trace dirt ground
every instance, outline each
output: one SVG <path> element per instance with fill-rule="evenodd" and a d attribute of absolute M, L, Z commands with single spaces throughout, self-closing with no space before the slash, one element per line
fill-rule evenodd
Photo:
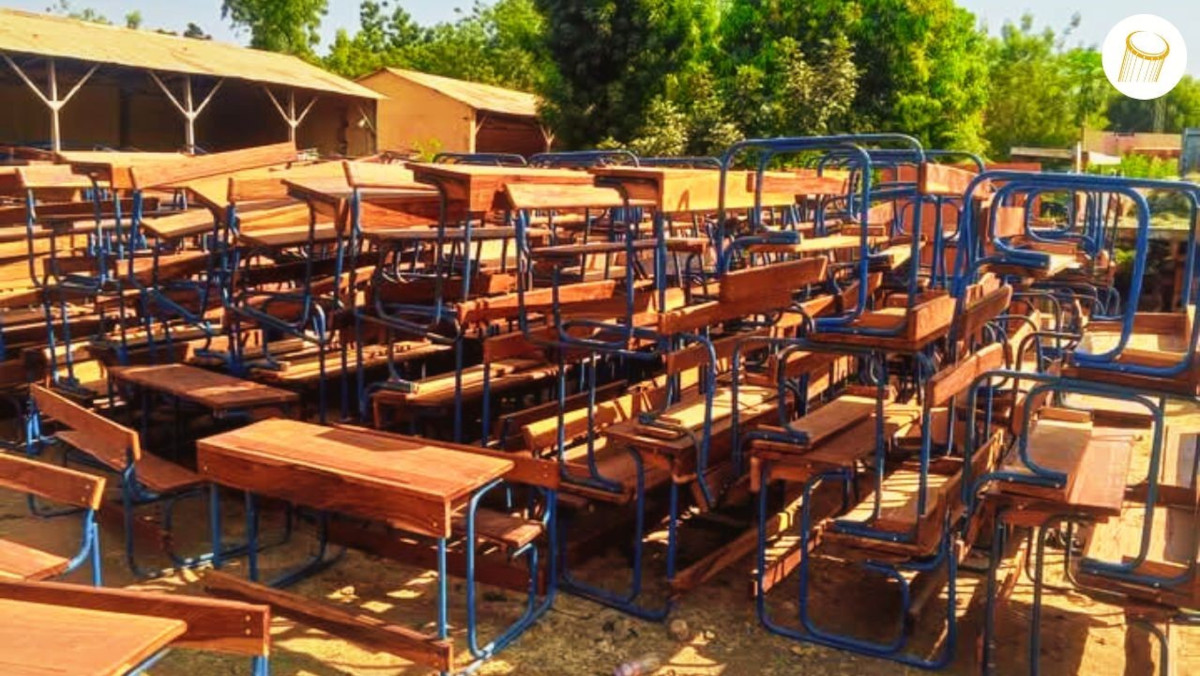
<path fill-rule="evenodd" d="M 685 620 L 691 637 L 681 641 L 669 637 L 666 625 L 642 621 L 563 593 L 546 616 L 515 643 L 476 672 L 491 675 L 608 675 L 621 661 L 653 653 L 665 664 L 656 674 L 678 676 L 831 674 L 892 674 L 916 671 L 885 661 L 790 640 L 767 632 L 758 623 L 748 587 L 754 558 L 749 556 L 678 602 L 670 617 Z M 1041 668 L 1043 674 L 1155 674 L 1158 645 L 1139 629 L 1126 630 L 1123 611 L 1076 592 L 1047 592 L 1043 617 Z M 336 566 L 291 588 L 296 592 L 354 608 L 412 628 L 429 629 L 434 618 L 434 574 L 350 550 Z M 387 654 L 368 651 L 277 616 L 273 622 L 272 672 L 278 675 L 413 676 L 430 672 Z M 898 602 L 895 589 L 858 567 L 833 561 L 815 567 L 812 613 L 821 623 L 884 641 L 896 623 Z M 29 515 L 23 495 L 0 494 L 0 536 L 65 553 L 77 546 L 78 522 L 75 518 L 41 520 Z M 999 608 L 997 674 L 1028 673 L 1027 642 L 1032 585 L 1022 576 L 1010 600 Z M 203 570 L 183 572 L 150 582 L 135 582 L 124 565 L 121 530 L 105 528 L 102 534 L 106 585 L 200 594 Z M 976 658 L 983 587 L 980 576 L 963 572 L 957 601 L 958 651 L 950 673 L 978 673 Z M 183 676 L 249 673 L 246 660 L 177 650 L 150 670 L 154 676 Z M 1175 674 L 1200 674 L 1200 628 L 1172 629 Z M 181 551 L 204 545 L 207 533 L 203 500 L 182 506 L 175 538 Z M 261 562 L 267 573 L 301 562 L 314 546 L 303 528 L 288 544 L 266 551 Z M 480 614 L 485 621 L 516 617 L 525 600 L 514 592 L 484 590 Z M 624 557 L 615 551 L 589 563 L 580 575 L 618 588 L 626 582 Z M 935 602 L 915 633 L 914 645 L 932 650 L 943 638 L 944 616 Z M 795 575 L 769 595 L 772 616 L 782 623 L 796 616 Z M 453 579 L 452 624 L 457 653 L 466 654 L 462 582 Z M 231 539 L 239 533 L 238 501 L 231 495 L 226 509 Z M 1171 424 L 1200 431 L 1200 414 L 1176 415 Z M 1051 559 L 1046 581 L 1053 584 L 1063 579 Z M 660 557 L 647 563 L 651 577 L 662 572 Z M 244 565 L 235 560 L 226 569 L 244 575 Z M 86 583 L 87 573 L 78 571 L 67 579 Z M 264 538 L 279 520 L 264 519 Z"/>

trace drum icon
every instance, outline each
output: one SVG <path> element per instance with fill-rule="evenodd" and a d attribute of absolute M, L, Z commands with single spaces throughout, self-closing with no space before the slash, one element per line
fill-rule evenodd
<path fill-rule="evenodd" d="M 1170 51 L 1170 45 L 1162 36 L 1154 32 L 1139 30 L 1128 34 L 1125 41 L 1125 49 L 1119 72 L 1118 81 L 1136 83 L 1154 83 L 1158 81 L 1165 61 Z"/>

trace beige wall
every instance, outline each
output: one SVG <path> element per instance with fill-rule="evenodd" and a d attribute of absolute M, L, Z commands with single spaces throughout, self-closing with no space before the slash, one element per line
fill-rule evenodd
<path fill-rule="evenodd" d="M 453 152 L 474 152 L 474 111 L 468 106 L 430 89 L 413 83 L 389 72 L 383 71 L 361 79 L 359 83 L 388 97 L 378 102 L 377 123 L 378 149 L 406 152 L 417 150 L 432 153 L 440 151 Z"/>

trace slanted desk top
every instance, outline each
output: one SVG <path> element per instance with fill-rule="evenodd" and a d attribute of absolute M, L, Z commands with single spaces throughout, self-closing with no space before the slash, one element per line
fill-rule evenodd
<path fill-rule="evenodd" d="M 436 224 L 439 217 L 440 197 L 432 187 L 415 183 L 410 186 L 395 188 L 359 188 L 360 226 L 365 229 L 384 227 L 407 227 Z M 340 230 L 345 231 L 349 224 L 349 203 L 354 191 L 344 177 L 304 177 L 283 180 L 290 196 L 308 203 L 318 212 L 331 217 Z M 463 210 L 453 203 L 447 205 L 447 220 L 462 218 Z"/>
<path fill-rule="evenodd" d="M 291 405 L 299 402 L 299 395 L 294 392 L 184 364 L 166 364 L 139 366 L 120 366 L 109 368 L 109 374 L 116 380 L 131 383 L 140 387 L 164 393 L 218 411 L 255 408 L 273 405 Z"/>
<path fill-rule="evenodd" d="M 10 676 L 42 676 L 59 673 L 75 676 L 119 676 L 127 673 L 168 645 L 188 629 L 184 620 L 134 615 L 5 599 L 0 599 L 0 672 Z"/>
<path fill-rule="evenodd" d="M 644 167 L 610 166 L 589 169 L 603 186 L 619 183 L 630 199 L 653 201 L 659 211 L 666 213 L 711 212 L 719 209 L 721 171 L 713 169 L 692 169 L 665 167 Z M 740 210 L 755 207 L 756 197 L 745 171 L 729 171 L 725 187 L 726 209 Z M 797 195 L 789 190 L 782 192 L 763 192 L 759 206 L 787 206 L 795 203 Z"/>
<path fill-rule="evenodd" d="M 436 537 L 450 536 L 452 511 L 474 492 L 514 469 L 512 460 L 470 453 L 429 441 L 401 438 L 363 431 L 332 428 L 293 420 L 271 419 L 198 441 L 198 471 L 217 483 L 309 506 L 375 520 L 382 520 L 409 531 Z"/>
<path fill-rule="evenodd" d="M 441 186 L 449 199 L 464 202 L 469 213 L 478 214 L 507 208 L 507 199 L 503 193 L 506 185 L 516 183 L 590 185 L 594 184 L 594 177 L 586 172 L 568 169 L 546 169 L 522 167 L 504 167 L 455 164 L 440 164 L 408 163 L 408 167 L 417 181 L 427 184 Z"/>

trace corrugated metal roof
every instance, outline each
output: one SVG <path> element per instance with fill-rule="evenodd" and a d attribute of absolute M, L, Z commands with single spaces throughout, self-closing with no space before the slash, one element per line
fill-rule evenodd
<path fill-rule="evenodd" d="M 80 21 L 61 17 L 0 8 L 0 51 L 71 59 L 159 71 L 228 78 L 300 88 L 363 98 L 384 98 L 376 92 L 307 63 L 296 57 L 209 40 L 195 39 Z"/>
<path fill-rule="evenodd" d="M 526 117 L 537 117 L 539 99 L 536 95 L 495 86 L 477 83 L 415 71 L 397 68 L 385 68 L 384 71 L 437 91 L 477 110 Z"/>

